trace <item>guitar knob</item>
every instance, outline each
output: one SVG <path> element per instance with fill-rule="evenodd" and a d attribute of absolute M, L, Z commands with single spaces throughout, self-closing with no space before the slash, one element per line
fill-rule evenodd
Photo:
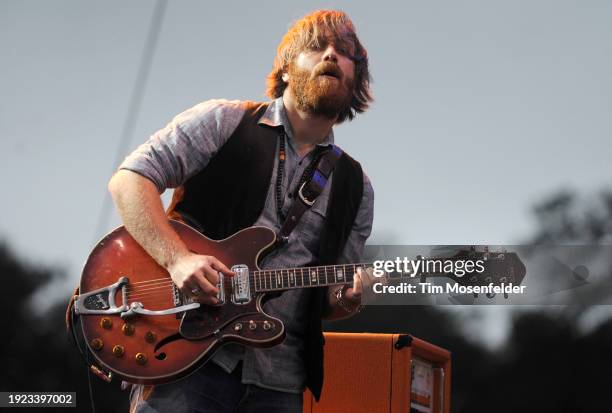
<path fill-rule="evenodd" d="M 145 334 L 145 341 L 149 343 L 154 343 L 156 340 L 156 333 L 155 333 L 151 331 L 147 331 Z"/>
<path fill-rule="evenodd" d="M 125 351 L 123 346 L 119 345 L 115 345 L 112 350 L 113 354 L 118 358 L 124 357 L 123 356 Z"/>
<path fill-rule="evenodd" d="M 112 326 L 112 320 L 109 318 L 108 318 L 105 317 L 100 320 L 100 327 L 102 327 L 104 329 L 110 329 Z"/>
<path fill-rule="evenodd" d="M 249 329 L 251 330 L 255 330 L 257 327 L 257 325 L 255 321 L 251 320 L 249 322 Z"/>
<path fill-rule="evenodd" d="M 236 323 L 234 326 L 234 331 L 238 331 L 237 332 L 242 330 L 242 323 Z"/>
<path fill-rule="evenodd" d="M 123 333 L 127 336 L 131 336 L 134 334 L 135 330 L 135 328 L 133 324 L 127 323 L 123 325 L 122 329 Z"/>
<path fill-rule="evenodd" d="M 100 351 L 103 347 L 103 343 L 102 339 L 98 338 L 95 338 L 90 341 L 90 346 L 96 351 Z"/>
<path fill-rule="evenodd" d="M 138 365 L 143 365 L 147 363 L 147 357 L 145 353 L 138 353 L 135 355 L 135 359 Z"/>
<path fill-rule="evenodd" d="M 264 321 L 263 325 L 263 329 L 266 331 L 270 330 L 271 328 L 272 330 L 273 324 L 268 321 Z"/>

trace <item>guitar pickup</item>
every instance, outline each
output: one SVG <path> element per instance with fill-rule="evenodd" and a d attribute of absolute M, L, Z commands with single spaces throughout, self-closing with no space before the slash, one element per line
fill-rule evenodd
<path fill-rule="evenodd" d="M 234 304 L 239 305 L 243 305 L 249 303 L 251 299 L 249 269 L 246 265 L 235 265 L 230 269 L 237 275 L 231 277 L 232 287 L 232 291 L 231 300 Z"/>

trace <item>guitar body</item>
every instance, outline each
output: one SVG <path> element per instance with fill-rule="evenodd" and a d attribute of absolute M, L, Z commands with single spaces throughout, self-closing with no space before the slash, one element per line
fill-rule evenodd
<path fill-rule="evenodd" d="M 276 236 L 273 231 L 264 227 L 251 227 L 238 232 L 227 239 L 216 241 L 207 238 L 182 222 L 169 221 L 190 250 L 198 254 L 215 256 L 237 275 L 230 277 L 220 276 L 220 305 L 210 306 L 200 305 L 183 296 L 173 283 L 167 271 L 158 265 L 129 234 L 124 227 L 116 229 L 100 241 L 89 256 L 83 271 L 79 292 L 74 301 L 73 312 L 80 316 L 83 334 L 89 348 L 100 366 L 129 382 L 145 384 L 162 384 L 184 377 L 208 361 L 221 345 L 232 342 L 258 347 L 270 347 L 281 342 L 285 335 L 283 322 L 262 312 L 262 302 L 266 292 L 277 292 L 289 289 L 350 285 L 354 274 L 361 268 L 371 267 L 371 264 L 345 264 L 260 271 L 257 265 L 260 257 L 275 244 Z M 466 286 L 520 284 L 525 276 L 525 267 L 515 253 L 479 251 L 471 249 L 460 251 L 452 257 L 430 257 L 427 261 L 460 262 L 481 260 L 482 265 L 486 264 L 485 271 L 464 276 L 452 273 L 420 271 L 417 276 L 444 276 Z M 415 273 L 408 272 L 399 276 L 415 277 Z"/>
<path fill-rule="evenodd" d="M 232 295 L 232 277 L 224 277 L 225 302 L 217 306 L 202 305 L 198 308 L 164 315 L 146 315 L 139 312 L 130 313 L 124 310 L 141 305 L 146 310 L 159 312 L 189 304 L 197 306 L 181 295 L 171 281 L 169 274 L 152 259 L 129 234 L 124 227 L 120 227 L 101 240 L 91 253 L 84 268 L 75 312 L 81 315 L 83 333 L 91 352 L 102 366 L 128 382 L 146 384 L 166 383 L 188 375 L 210 359 L 221 345 L 232 342 L 259 347 L 270 347 L 284 340 L 285 330 L 281 321 L 264 313 L 262 309 L 263 294 L 251 288 L 249 301 L 235 302 Z M 272 246 L 276 238 L 274 232 L 264 227 L 253 227 L 243 230 L 224 240 L 216 241 L 209 239 L 190 227 L 177 221 L 169 221 L 191 251 L 204 255 L 212 255 L 231 268 L 236 265 L 248 267 L 248 271 L 258 270 L 257 262 L 263 252 Z"/>

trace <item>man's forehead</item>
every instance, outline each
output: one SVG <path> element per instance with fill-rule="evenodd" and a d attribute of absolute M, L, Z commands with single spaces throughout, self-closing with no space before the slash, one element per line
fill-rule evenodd
<path fill-rule="evenodd" d="M 337 44 L 354 49 L 355 47 L 355 36 L 352 30 L 343 25 L 333 29 L 328 27 L 319 27 L 312 33 L 311 42 L 319 44 L 324 43 L 332 43 Z"/>
<path fill-rule="evenodd" d="M 333 28 L 322 26 L 324 27 L 317 27 L 314 32 L 314 37 L 319 39 L 330 40 L 339 40 L 345 42 L 353 42 L 354 38 L 354 33 L 350 28 L 345 25 L 340 25 Z"/>

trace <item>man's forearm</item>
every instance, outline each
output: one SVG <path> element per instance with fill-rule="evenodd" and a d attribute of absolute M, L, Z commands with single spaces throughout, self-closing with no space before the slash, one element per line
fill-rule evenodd
<path fill-rule="evenodd" d="M 168 219 L 164 211 L 160 196 L 155 185 L 148 179 L 136 173 L 126 170 L 120 170 L 111 178 L 108 187 L 125 227 L 132 236 L 154 259 L 158 264 L 167 269 L 175 262 L 177 258 L 188 253 L 185 245 L 168 223 Z"/>

